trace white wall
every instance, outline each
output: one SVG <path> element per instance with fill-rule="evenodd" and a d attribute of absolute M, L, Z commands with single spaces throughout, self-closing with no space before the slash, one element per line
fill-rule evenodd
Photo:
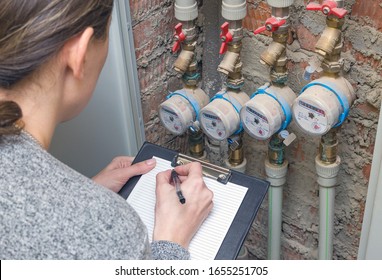
<path fill-rule="evenodd" d="M 382 164 L 382 114 L 380 114 L 378 129 L 375 146 L 372 166 L 364 215 L 359 251 L 357 259 L 382 260 L 382 186 L 382 176 L 381 172 Z"/>
<path fill-rule="evenodd" d="M 116 7 L 114 11 L 110 34 L 110 41 L 109 54 L 93 97 L 86 109 L 77 118 L 61 125 L 57 129 L 50 149 L 51 153 L 70 166 L 87 176 L 93 176 L 110 162 L 113 157 L 121 155 L 135 155 L 144 139 L 139 90 L 136 71 L 134 50 L 132 52 L 132 37 L 130 28 L 129 7 L 122 1 L 116 1 Z"/>

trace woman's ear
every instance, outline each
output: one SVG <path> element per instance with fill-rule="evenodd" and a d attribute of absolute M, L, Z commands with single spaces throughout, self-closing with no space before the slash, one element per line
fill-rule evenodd
<path fill-rule="evenodd" d="M 94 29 L 91 27 L 87 27 L 83 32 L 72 38 L 64 45 L 63 52 L 64 50 L 67 66 L 71 71 L 74 77 L 78 79 L 83 79 L 84 75 L 85 64 L 88 50 L 92 37 L 94 33 Z"/>

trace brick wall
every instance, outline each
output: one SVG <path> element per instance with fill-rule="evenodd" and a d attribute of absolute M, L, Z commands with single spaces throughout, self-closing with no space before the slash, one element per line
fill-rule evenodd
<path fill-rule="evenodd" d="M 356 89 L 357 99 L 346 122 L 341 129 L 340 138 L 340 155 L 343 161 L 339 177 L 339 185 L 336 189 L 336 193 L 333 259 L 356 259 L 357 255 L 373 152 L 379 112 L 382 85 L 381 74 L 381 56 L 382 40 L 381 27 L 382 1 L 376 0 L 358 1 L 346 1 L 346 8 L 351 13 L 347 16 L 344 31 L 345 46 L 343 56 L 345 63 L 344 75 Z M 317 259 L 318 233 L 318 207 L 319 201 L 314 162 L 319 140 L 303 134 L 292 124 L 290 129 L 297 133 L 298 139 L 287 151 L 287 157 L 290 163 L 287 185 L 284 189 L 284 201 L 282 233 L 282 259 Z M 304 7 L 308 1 L 297 0 L 291 10 L 291 36 L 288 47 L 289 67 L 289 85 L 297 94 L 306 83 L 302 78 L 303 71 L 309 58 L 314 55 L 314 46 L 325 26 L 325 17 L 319 12 L 305 11 Z M 246 49 L 243 54 L 244 58 L 247 92 L 251 92 L 267 80 L 267 69 L 256 61 L 271 40 L 266 36 L 253 36 L 249 31 L 245 40 Z M 262 211 L 253 227 L 247 243 L 254 258 L 266 258 L 267 237 L 267 202 L 265 201 Z M 262 24 L 270 15 L 270 10 L 263 1 L 248 1 L 248 15 L 243 24 L 249 30 L 253 30 Z M 249 165 L 254 166 L 250 171 L 253 175 L 264 176 L 263 159 L 266 153 L 267 145 L 246 137 L 250 146 Z M 260 150 L 262 154 L 260 158 L 255 156 Z"/>
<path fill-rule="evenodd" d="M 340 141 L 339 151 L 342 161 L 336 193 L 333 259 L 356 259 L 357 255 L 377 126 L 382 88 L 381 65 L 382 43 L 382 0 L 350 0 L 345 3 L 349 12 L 344 29 L 345 45 L 343 55 L 345 62 L 344 75 L 356 89 L 357 99 L 339 135 Z M 170 53 L 173 29 L 176 22 L 173 16 L 173 1 L 130 0 L 143 108 L 147 139 L 155 143 L 185 151 L 185 137 L 175 138 L 167 133 L 159 122 L 157 108 L 169 91 L 179 88 L 181 84 L 171 69 L 175 57 Z M 293 123 L 289 128 L 299 137 L 287 150 L 287 158 L 290 163 L 287 184 L 284 189 L 282 240 L 282 259 L 316 259 L 318 240 L 318 186 L 316 182 L 314 159 L 317 153 L 319 139 L 302 134 Z M 314 46 L 325 26 L 325 17 L 320 12 L 304 11 L 307 1 L 297 0 L 291 9 L 291 19 L 292 23 L 288 48 L 289 85 L 297 94 L 306 83 L 302 78 L 303 71 L 310 56 L 314 56 Z M 246 32 L 242 54 L 246 81 L 244 91 L 250 94 L 269 80 L 269 69 L 259 63 L 260 54 L 265 50 L 271 41 L 269 34 L 253 36 L 252 31 L 264 23 L 271 11 L 264 0 L 248 0 L 248 15 L 244 21 Z M 267 255 L 267 229 L 268 219 L 267 200 L 265 200 L 247 239 L 246 243 L 252 259 L 265 259 Z M 254 140 L 245 134 L 246 155 L 248 162 L 248 174 L 264 177 L 264 161 L 267 150 L 267 142 Z M 203 21 L 221 11 L 204 10 L 200 15 L 199 24 L 203 27 Z M 209 28 L 219 27 L 220 23 L 209 24 Z"/>
<path fill-rule="evenodd" d="M 130 0 L 130 5 L 132 20 L 134 40 L 137 60 L 138 74 L 140 84 L 143 116 L 144 118 L 146 139 L 151 142 L 175 149 L 181 150 L 186 141 L 183 138 L 179 139 L 175 138 L 164 129 L 160 124 L 157 108 L 165 99 L 169 91 L 177 89 L 181 87 L 181 83 L 172 70 L 172 65 L 174 61 L 175 57 L 171 52 L 174 29 L 176 23 L 173 10 L 173 1 L 169 0 Z"/>

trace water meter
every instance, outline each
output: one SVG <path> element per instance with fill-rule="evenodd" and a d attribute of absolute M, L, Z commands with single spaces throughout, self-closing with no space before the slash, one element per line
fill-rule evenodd
<path fill-rule="evenodd" d="M 242 127 L 240 119 L 240 111 L 242 107 L 249 99 L 248 95 L 241 91 L 237 92 L 228 90 L 228 91 L 219 92 L 213 97 L 210 103 L 201 110 L 200 117 L 200 122 L 202 129 L 207 136 L 212 139 L 217 141 L 221 141 L 225 140 L 231 136 L 242 131 Z"/>
<path fill-rule="evenodd" d="M 194 89 L 182 89 L 174 92 L 168 95 L 167 100 L 159 106 L 159 116 L 161 121 L 165 128 L 175 135 L 181 135 L 185 133 L 189 128 L 193 126 L 198 119 L 201 108 L 208 104 L 209 100 L 208 95 L 204 91 L 199 88 Z"/>
<path fill-rule="evenodd" d="M 296 96 L 294 92 L 289 87 L 285 86 L 281 87 L 267 84 L 264 86 L 259 88 L 253 95 L 249 101 L 244 105 L 241 111 L 241 118 L 245 131 L 252 137 L 259 140 L 265 140 L 270 138 L 274 134 L 283 130 L 285 130 L 290 123 L 292 118 L 291 108 Z"/>
<path fill-rule="evenodd" d="M 308 134 L 320 136 L 326 134 L 331 128 L 340 126 L 348 116 L 349 110 L 356 98 L 354 90 L 350 83 L 344 77 L 331 78 L 333 77 L 323 77 L 313 81 L 304 87 L 301 92 L 299 97 L 295 101 L 293 105 L 293 116 L 295 121 L 302 130 Z"/>

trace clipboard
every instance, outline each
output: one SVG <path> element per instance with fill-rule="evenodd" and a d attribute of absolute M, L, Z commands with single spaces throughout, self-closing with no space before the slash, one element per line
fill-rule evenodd
<path fill-rule="evenodd" d="M 159 157 L 172 162 L 173 167 L 180 164 L 185 164 L 189 161 L 199 161 L 202 165 L 203 175 L 207 177 L 214 178 L 222 184 L 222 188 L 228 181 L 247 188 L 247 192 L 231 225 L 221 245 L 215 258 L 217 260 L 231 260 L 236 259 L 244 242 L 261 205 L 268 190 L 270 183 L 264 180 L 235 171 L 223 168 L 179 153 L 173 150 L 168 149 L 149 142 L 145 142 L 135 158 L 132 164 L 150 159 L 154 156 Z M 126 200 L 139 180 L 141 176 L 135 176 L 128 181 L 122 188 L 119 193 Z"/>

